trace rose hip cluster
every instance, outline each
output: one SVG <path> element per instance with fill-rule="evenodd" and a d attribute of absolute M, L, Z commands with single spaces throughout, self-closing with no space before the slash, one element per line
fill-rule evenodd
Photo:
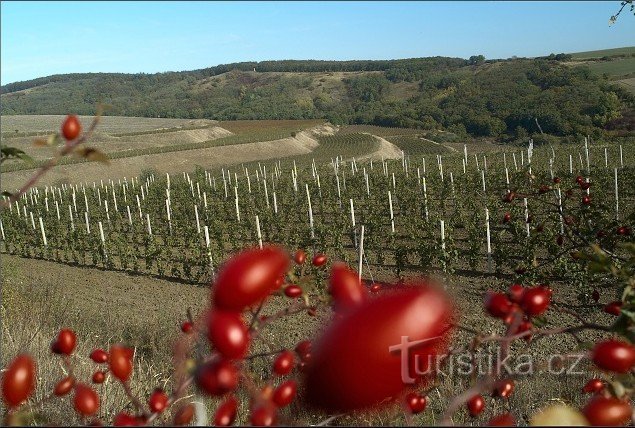
<path fill-rule="evenodd" d="M 551 300 L 552 295 L 552 291 L 547 285 L 540 285 L 533 287 L 525 287 L 520 284 L 512 284 L 509 288 L 507 293 L 498 293 L 490 292 L 486 294 L 485 301 L 485 309 L 491 316 L 501 319 L 509 326 L 516 324 L 516 329 L 511 334 L 522 334 L 526 340 L 530 340 L 532 334 L 524 332 L 532 330 L 531 318 L 537 316 L 541 315 L 547 310 Z"/>

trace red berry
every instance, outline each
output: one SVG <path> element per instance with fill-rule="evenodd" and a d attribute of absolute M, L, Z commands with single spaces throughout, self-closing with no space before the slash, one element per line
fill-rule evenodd
<path fill-rule="evenodd" d="M 581 181 L 580 186 L 582 190 L 587 190 L 591 187 L 591 183 L 587 182 L 582 182 Z"/>
<path fill-rule="evenodd" d="M 549 186 L 545 185 L 541 185 L 539 189 L 539 193 L 542 194 L 544 194 L 550 191 L 551 190 Z"/>
<path fill-rule="evenodd" d="M 503 202 L 510 203 L 514 200 L 516 196 L 515 192 L 512 191 L 507 193 L 503 196 Z"/>
<path fill-rule="evenodd" d="M 316 254 L 312 260 L 312 264 L 317 267 L 323 266 L 327 261 L 327 256 L 324 254 Z"/>
<path fill-rule="evenodd" d="M 214 426 L 229 426 L 233 424 L 235 420 L 237 413 L 238 401 L 234 396 L 230 396 L 224 401 L 220 404 L 215 413 L 214 420 Z"/>
<path fill-rule="evenodd" d="M 92 351 L 90 355 L 90 359 L 94 361 L 96 363 L 104 363 L 109 360 L 108 359 L 108 355 L 104 350 L 100 349 L 96 349 Z"/>
<path fill-rule="evenodd" d="M 554 177 L 553 179 L 553 183 L 557 184 L 561 183 L 561 179 L 558 177 Z"/>
<path fill-rule="evenodd" d="M 586 195 L 582 197 L 582 204 L 586 205 L 590 205 L 591 204 L 591 200 L 590 196 Z"/>
<path fill-rule="evenodd" d="M 578 175 L 575 180 L 577 184 L 579 184 L 583 182 L 584 182 L 584 178 L 583 177 Z"/>
<path fill-rule="evenodd" d="M 135 426 L 139 425 L 137 422 L 137 418 L 134 416 L 130 414 L 123 412 L 119 412 L 114 418 L 113 422 L 113 426 Z"/>
<path fill-rule="evenodd" d="M 362 304 L 368 297 L 368 291 L 361 283 L 359 279 L 358 273 L 350 269 L 344 263 L 334 263 L 331 268 L 329 284 L 329 292 L 333 299 L 334 312 L 339 313 L 344 313 Z"/>
<path fill-rule="evenodd" d="M 277 413 L 275 407 L 271 404 L 262 404 L 255 407 L 251 410 L 250 419 L 251 425 L 256 426 L 272 426 L 277 424 Z"/>
<path fill-rule="evenodd" d="M 306 340 L 299 342 L 294 349 L 300 358 L 302 358 L 311 353 L 311 351 L 312 345 L 310 341 Z"/>
<path fill-rule="evenodd" d="M 276 388 L 273 393 L 273 400 L 275 404 L 279 407 L 284 407 L 290 404 L 296 396 L 297 386 L 295 381 L 291 380 L 283 383 Z"/>
<path fill-rule="evenodd" d="M 606 397 L 600 394 L 598 394 L 592 397 L 583 410 L 583 413 L 591 425 L 598 426 L 622 426 L 627 424 L 631 418 L 633 411 L 629 402 L 612 397 Z"/>
<path fill-rule="evenodd" d="M 72 354 L 72 353 L 75 348 L 77 339 L 75 334 L 72 330 L 68 329 L 62 329 L 59 333 L 56 339 L 53 343 L 51 348 L 54 353 L 68 355 Z"/>
<path fill-rule="evenodd" d="M 516 426 L 516 421 L 514 417 L 514 416 L 509 413 L 504 413 L 493 418 L 488 422 L 486 426 Z"/>
<path fill-rule="evenodd" d="M 591 295 L 592 299 L 597 303 L 598 302 L 600 298 L 600 294 L 598 290 L 594 289 Z"/>
<path fill-rule="evenodd" d="M 102 371 L 97 371 L 93 374 L 92 378 L 92 382 L 96 384 L 100 384 L 104 382 L 105 380 L 106 374 Z"/>
<path fill-rule="evenodd" d="M 616 315 L 614 316 L 619 316 L 621 313 L 621 309 L 623 305 L 623 302 L 619 301 L 615 301 L 608 304 L 604 307 L 604 311 L 609 314 Z"/>
<path fill-rule="evenodd" d="M 521 284 L 512 284 L 509 288 L 508 294 L 510 301 L 516 303 L 520 303 L 524 294 L 525 290 L 525 286 L 524 288 Z"/>
<path fill-rule="evenodd" d="M 290 373 L 294 366 L 295 361 L 294 355 L 291 351 L 285 350 L 278 355 L 274 362 L 273 367 L 273 371 L 278 375 L 282 376 Z"/>
<path fill-rule="evenodd" d="M 602 391 L 604 388 L 604 384 L 602 380 L 595 378 L 593 378 L 588 381 L 583 388 L 583 392 L 588 393 L 594 393 Z"/>
<path fill-rule="evenodd" d="M 118 345 L 113 345 L 110 350 L 109 355 L 109 367 L 112 374 L 118 379 L 123 382 L 125 382 L 129 379 L 132 372 L 133 366 L 132 357 L 133 359 L 133 349 Z"/>
<path fill-rule="evenodd" d="M 277 280 L 287 272 L 289 264 L 289 258 L 286 252 L 277 247 L 265 247 L 261 249 L 252 249 L 246 250 L 231 258 L 221 270 L 213 290 L 213 303 L 217 308 L 234 311 L 241 311 L 246 308 L 262 301 L 277 287 Z"/>
<path fill-rule="evenodd" d="M 246 353 L 248 349 L 250 340 L 248 330 L 242 319 L 240 313 L 220 310 L 211 310 L 208 319 L 208 338 L 213 347 L 224 357 L 231 359 L 242 358 Z"/>
<path fill-rule="evenodd" d="M 298 250 L 297 250 L 294 256 L 294 260 L 296 264 L 301 265 L 305 263 L 306 259 L 306 252 L 300 249 Z"/>
<path fill-rule="evenodd" d="M 486 294 L 485 303 L 485 308 L 490 315 L 496 318 L 503 318 L 511 312 L 513 306 L 512 303 L 506 295 L 502 293 L 494 293 L 490 292 Z"/>
<path fill-rule="evenodd" d="M 4 401 L 9 408 L 18 406 L 30 397 L 35 387 L 35 378 L 36 366 L 32 358 L 26 354 L 20 354 L 8 366 L 2 377 L 2 397 Z"/>
<path fill-rule="evenodd" d="M 427 404 L 426 397 L 420 395 L 420 394 L 414 393 L 409 393 L 406 397 L 406 403 L 410 412 L 413 414 L 417 414 L 423 412 L 425 409 Z"/>
<path fill-rule="evenodd" d="M 75 140 L 81 132 L 82 127 L 80 121 L 76 115 L 68 115 L 64 121 L 61 128 L 61 132 L 64 138 L 69 141 Z"/>
<path fill-rule="evenodd" d="M 195 376 L 195 380 L 198 387 L 203 391 L 210 395 L 219 396 L 236 389 L 238 382 L 238 370 L 232 363 L 226 360 L 220 360 L 207 363 L 199 367 Z"/>
<path fill-rule="evenodd" d="M 158 388 L 153 391 L 153 392 L 149 398 L 149 406 L 150 410 L 154 413 L 160 413 L 164 411 L 167 407 L 168 401 L 168 396 L 162 389 Z"/>
<path fill-rule="evenodd" d="M 509 223 L 511 220 L 511 214 L 507 212 L 507 213 L 504 214 L 503 219 L 503 223 Z"/>
<path fill-rule="evenodd" d="M 596 366 L 605 370 L 620 373 L 628 373 L 635 365 L 635 346 L 623 341 L 611 339 L 596 344 L 592 351 L 592 359 Z"/>
<path fill-rule="evenodd" d="M 56 385 L 54 389 L 54 395 L 58 396 L 62 396 L 68 394 L 71 390 L 75 384 L 75 380 L 72 376 L 68 376 L 59 381 Z"/>
<path fill-rule="evenodd" d="M 75 388 L 75 393 L 73 401 L 74 408 L 79 415 L 88 416 L 95 414 L 99 408 L 99 398 L 96 392 L 88 386 L 84 384 L 78 384 Z"/>
<path fill-rule="evenodd" d="M 313 345 L 311 361 L 306 365 L 305 388 L 307 402 L 330 412 L 347 411 L 371 407 L 388 397 L 398 397 L 407 386 L 402 379 L 403 367 L 398 352 L 386 352 L 401 344 L 406 335 L 411 342 L 420 341 L 419 345 L 409 350 L 407 359 L 409 372 L 415 382 L 424 380 L 417 373 L 425 372 L 435 357 L 447 349 L 453 314 L 452 305 L 445 292 L 427 285 L 404 287 L 380 294 L 333 322 Z"/>
<path fill-rule="evenodd" d="M 526 289 L 521 302 L 521 306 L 528 316 L 535 316 L 540 315 L 546 311 L 550 301 L 550 293 L 542 286 Z"/>
<path fill-rule="evenodd" d="M 513 392 L 514 388 L 514 384 L 513 380 L 509 379 L 500 380 L 495 387 L 494 396 L 497 397 L 508 398 Z"/>
<path fill-rule="evenodd" d="M 289 285 L 284 289 L 284 293 L 287 297 L 292 298 L 296 298 L 302 295 L 303 291 L 302 288 L 296 285 Z"/>
<path fill-rule="evenodd" d="M 381 289 L 381 285 L 376 283 L 370 287 L 370 291 L 373 293 L 378 293 Z"/>
<path fill-rule="evenodd" d="M 484 410 L 485 406 L 485 401 L 482 395 L 479 394 L 472 397 L 467 403 L 467 407 L 469 412 L 472 417 L 476 417 Z"/>
<path fill-rule="evenodd" d="M 194 414 L 194 407 L 190 402 L 178 408 L 172 421 L 175 426 L 189 425 L 193 418 Z"/>
<path fill-rule="evenodd" d="M 184 333 L 188 334 L 192 332 L 193 330 L 193 323 L 189 321 L 185 321 L 187 322 L 183 322 L 181 326 L 181 331 Z"/>

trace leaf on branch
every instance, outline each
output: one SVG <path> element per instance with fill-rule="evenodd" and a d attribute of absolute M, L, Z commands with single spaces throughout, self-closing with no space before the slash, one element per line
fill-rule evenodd
<path fill-rule="evenodd" d="M 82 146 L 78 146 L 74 151 L 75 155 L 86 159 L 89 161 L 93 161 L 102 163 L 109 164 L 109 160 L 106 154 L 97 149 L 89 147 Z"/>
<path fill-rule="evenodd" d="M 1 154 L 1 162 L 5 161 L 12 158 L 18 158 L 23 160 L 27 162 L 33 162 L 33 159 L 29 156 L 23 151 L 14 147 L 3 146 L 5 147 L 0 148 Z"/>

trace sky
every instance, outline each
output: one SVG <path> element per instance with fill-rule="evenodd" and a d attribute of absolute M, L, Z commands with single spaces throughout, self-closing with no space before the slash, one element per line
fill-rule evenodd
<path fill-rule="evenodd" d="M 613 27 L 607 21 L 620 7 L 620 1 L 596 2 L 382 2 L 46 2 L 21 2 L 1 1 L 0 80 L 3 84 L 56 74 L 79 72 L 102 72 L 149 73 L 198 69 L 232 62 L 289 59 L 390 59 L 435 56 L 467 57 L 482 53 L 486 58 L 531 57 L 553 53 L 582 51 L 635 45 L 635 18 L 626 9 Z"/>

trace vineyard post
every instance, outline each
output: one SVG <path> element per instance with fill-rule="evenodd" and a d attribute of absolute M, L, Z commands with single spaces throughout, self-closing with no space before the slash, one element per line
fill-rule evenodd
<path fill-rule="evenodd" d="M 393 189 L 396 189 L 396 181 L 394 171 L 392 174 L 392 181 Z"/>
<path fill-rule="evenodd" d="M 152 236 L 152 232 L 150 220 L 149 213 L 146 213 L 147 229 L 148 235 L 151 236 Z"/>
<path fill-rule="evenodd" d="M 26 207 L 27 207 L 26 202 L 24 206 L 23 204 L 23 211 L 25 219 L 25 221 L 29 222 L 28 221 L 28 219 Z"/>
<path fill-rule="evenodd" d="M 464 176 L 466 173 L 466 163 L 465 159 L 462 159 L 462 164 Z"/>
<path fill-rule="evenodd" d="M 126 181 L 122 187 L 124 203 L 128 204 L 127 203 L 127 183 Z M 84 195 L 85 197 L 85 193 L 84 191 Z M 125 180 L 125 177 L 124 178 Z"/>
<path fill-rule="evenodd" d="M 441 248 L 444 254 L 445 254 L 445 248 L 446 250 L 445 241 L 445 224 L 444 220 L 440 220 L 441 241 Z"/>
<path fill-rule="evenodd" d="M 422 162 L 423 174 L 425 177 L 426 173 L 426 164 L 425 157 L 422 157 Z"/>
<path fill-rule="evenodd" d="M 208 206 L 207 201 L 206 192 L 203 192 L 203 199 L 204 203 L 204 207 L 206 210 Z"/>
<path fill-rule="evenodd" d="M 240 218 L 239 203 L 237 186 L 234 186 L 235 200 L 235 206 L 237 221 L 240 222 Z"/>
<path fill-rule="evenodd" d="M 349 199 L 350 203 L 350 212 L 352 224 L 352 228 L 354 233 L 354 246 L 357 247 L 357 241 L 356 228 L 355 215 L 353 199 L 351 199 L 353 198 Z"/>
<path fill-rule="evenodd" d="M 45 203 L 46 211 L 49 212 L 49 210 L 48 197 L 45 197 Z M 12 206 L 10 205 L 9 205 L 10 207 Z"/>
<path fill-rule="evenodd" d="M 588 139 L 589 138 L 585 137 L 585 151 L 587 170 L 587 174 L 590 174 L 590 169 L 589 152 L 589 148 Z"/>
<path fill-rule="evenodd" d="M 395 234 L 394 214 L 393 210 L 392 195 L 390 190 L 388 191 L 389 207 L 390 211 L 391 229 L 391 233 Z"/>
<path fill-rule="evenodd" d="M 88 213 L 86 210 L 84 213 L 85 222 L 87 233 L 88 234 L 90 234 L 90 227 Z"/>
<path fill-rule="evenodd" d="M 464 168 L 468 161 L 467 145 L 465 143 L 464 146 Z"/>
<path fill-rule="evenodd" d="M 525 214 L 525 221 L 527 238 L 531 237 L 530 236 L 530 232 L 529 217 L 528 205 L 527 198 L 523 198 L 524 202 Z"/>
<path fill-rule="evenodd" d="M 136 196 L 136 200 L 138 208 L 140 219 L 144 218 L 143 217 L 142 214 L 141 205 L 140 207 L 140 202 L 138 194 L 134 196 Z"/>
<path fill-rule="evenodd" d="M 276 215 L 278 211 L 277 202 L 276 193 L 274 190 L 273 195 L 274 212 Z"/>
<path fill-rule="evenodd" d="M 108 200 L 106 199 L 104 199 L 105 209 L 106 216 L 109 223 L 110 223 L 109 211 L 108 206 Z"/>
<path fill-rule="evenodd" d="M 75 190 L 73 188 L 72 196 L 74 211 L 76 213 L 77 213 L 76 198 Z"/>
<path fill-rule="evenodd" d="M 263 247 L 262 236 L 261 232 L 261 228 L 260 224 L 259 217 L 257 214 L 255 217 L 256 221 L 257 235 L 259 244 L 259 248 L 262 249 Z"/>
<path fill-rule="evenodd" d="M 509 183 L 510 185 L 509 178 L 509 174 L 508 169 L 509 168 L 505 167 L 505 173 L 507 189 L 507 192 L 510 192 Z"/>
<path fill-rule="evenodd" d="M 562 193 L 560 188 L 557 189 L 558 205 L 558 209 L 560 224 L 560 232 L 563 236 L 564 232 L 563 211 L 562 208 Z"/>
<path fill-rule="evenodd" d="M 605 164 L 605 168 L 608 168 L 608 150 L 606 146 L 604 149 Z"/>
<path fill-rule="evenodd" d="M 98 222 L 102 247 L 103 252 L 106 259 L 107 261 L 108 257 L 105 245 L 105 239 L 103 230 L 102 221 Z"/>
<path fill-rule="evenodd" d="M 364 235 L 365 229 L 364 225 L 361 225 L 360 237 L 359 252 L 358 273 L 358 278 L 361 283 L 364 252 Z"/>
<path fill-rule="evenodd" d="M 309 218 L 311 233 L 311 238 L 315 238 L 314 232 L 314 228 L 313 215 L 310 196 L 308 185 L 309 184 L 305 183 L 308 205 Z"/>
<path fill-rule="evenodd" d="M 580 167 L 579 169 L 582 170 L 583 168 L 583 162 L 581 153 L 579 151 L 578 155 L 579 159 L 579 163 Z"/>
<path fill-rule="evenodd" d="M 492 268 L 492 259 L 491 242 L 490 229 L 489 216 L 489 212 L 488 208 L 485 208 L 486 228 L 487 250 L 487 260 L 488 272 L 490 272 L 491 274 Z"/>
<path fill-rule="evenodd" d="M 126 205 L 127 214 L 129 223 L 132 227 L 132 218 L 130 209 L 129 205 Z"/>
<path fill-rule="evenodd" d="M 145 186 L 141 186 L 141 190 L 142 200 L 146 201 L 145 200 Z"/>
<path fill-rule="evenodd" d="M 369 178 L 367 173 L 365 169 L 365 167 L 363 170 L 365 179 L 367 194 L 369 196 L 370 196 L 369 183 Z"/>
<path fill-rule="evenodd" d="M 57 200 L 55 201 L 56 209 L 56 210 L 58 222 L 61 220 L 60 214 L 59 207 Z M 18 213 L 19 215 L 19 211 L 18 209 Z M 16 203 L 17 205 L 17 202 Z"/>
<path fill-rule="evenodd" d="M 623 163 L 623 154 L 622 145 L 619 145 L 620 161 L 620 165 L 623 169 L 624 164 Z"/>
<path fill-rule="evenodd" d="M 89 209 L 87 200 L 87 196 L 84 188 L 83 197 L 84 195 L 85 207 L 85 211 L 88 211 Z"/>
<path fill-rule="evenodd" d="M 265 178 L 263 181 L 264 185 L 264 189 L 265 197 L 267 208 L 270 208 L 270 205 L 268 197 L 268 191 L 267 182 Z"/>
<path fill-rule="evenodd" d="M 5 235 L 4 229 L 3 226 L 1 218 L 0 220 L 0 231 L 2 238 L 3 242 L 4 241 L 6 240 Z"/>
<path fill-rule="evenodd" d="M 210 264 L 210 268 L 212 273 L 212 279 L 215 280 L 215 275 L 212 256 L 210 245 L 209 232 L 208 226 L 206 224 L 204 227 L 204 231 L 206 247 L 209 260 Z"/>
<path fill-rule="evenodd" d="M 573 174 L 573 158 L 571 154 L 569 154 L 569 168 L 570 174 Z"/>
<path fill-rule="evenodd" d="M 70 221 L 71 221 L 71 228 L 73 232 L 75 231 L 74 220 L 73 221 L 72 209 L 70 205 L 68 205 Z"/>
<path fill-rule="evenodd" d="M 426 179 L 427 178 L 423 177 L 423 184 L 424 198 L 424 202 L 425 216 L 427 222 L 429 219 L 428 207 L 427 198 L 427 190 Z"/>
<path fill-rule="evenodd" d="M 485 174 L 485 169 L 483 169 L 481 170 L 482 182 L 482 187 L 484 194 L 486 193 L 486 189 Z"/>
<path fill-rule="evenodd" d="M 39 223 L 42 237 L 43 241 L 45 247 L 48 247 L 47 239 L 46 236 L 43 223 L 41 216 L 39 216 Z M 4 232 L 3 234 L 3 240 L 4 238 Z"/>
<path fill-rule="evenodd" d="M 550 158 L 549 161 L 549 165 L 550 175 L 552 180 L 554 179 L 553 164 L 553 158 Z"/>
<path fill-rule="evenodd" d="M 450 173 L 450 179 L 451 183 L 452 195 L 453 199 L 456 199 L 455 189 L 453 177 L 453 173 L 451 171 Z"/>
<path fill-rule="evenodd" d="M 194 206 L 195 218 L 196 222 L 197 232 L 199 235 L 201 232 L 200 223 L 199 219 L 198 208 L 196 204 Z"/>
<path fill-rule="evenodd" d="M 484 170 L 487 171 L 487 159 L 485 154 L 483 157 L 484 166 Z"/>
<path fill-rule="evenodd" d="M 479 167 L 478 157 L 476 153 L 474 156 L 477 169 L 477 171 L 480 171 L 480 165 Z"/>
<path fill-rule="evenodd" d="M 441 181 L 444 181 L 443 170 L 443 165 L 442 163 L 441 156 L 439 156 L 439 168 Z"/>
<path fill-rule="evenodd" d="M 614 177 L 615 197 L 615 198 L 616 220 L 619 221 L 619 205 L 618 184 L 618 171 L 617 167 L 615 168 L 614 169 Z"/>
<path fill-rule="evenodd" d="M 198 181 L 197 180 L 196 185 L 198 198 L 200 201 L 201 197 L 200 186 Z"/>
<path fill-rule="evenodd" d="M 170 206 L 169 199 L 165 199 L 165 203 L 167 216 L 169 226 L 169 230 L 170 236 L 172 233 L 172 227 L 170 210 Z"/>
<path fill-rule="evenodd" d="M 246 175 L 248 187 L 248 193 L 251 194 L 251 187 L 250 178 L 248 174 Z"/>
<path fill-rule="evenodd" d="M 521 166 L 524 166 L 525 165 L 524 160 L 524 151 L 521 150 Z"/>
<path fill-rule="evenodd" d="M 223 171 L 223 180 L 225 195 L 225 199 L 229 198 L 228 197 L 227 184 L 226 179 L 224 173 L 224 169 Z"/>
<path fill-rule="evenodd" d="M 517 162 L 515 154 L 516 153 L 512 153 L 513 159 L 515 170 L 517 173 L 518 169 Z"/>
<path fill-rule="evenodd" d="M 115 186 L 113 185 L 112 187 L 113 203 L 116 214 L 118 211 L 118 207 L 117 203 L 115 190 Z"/>

